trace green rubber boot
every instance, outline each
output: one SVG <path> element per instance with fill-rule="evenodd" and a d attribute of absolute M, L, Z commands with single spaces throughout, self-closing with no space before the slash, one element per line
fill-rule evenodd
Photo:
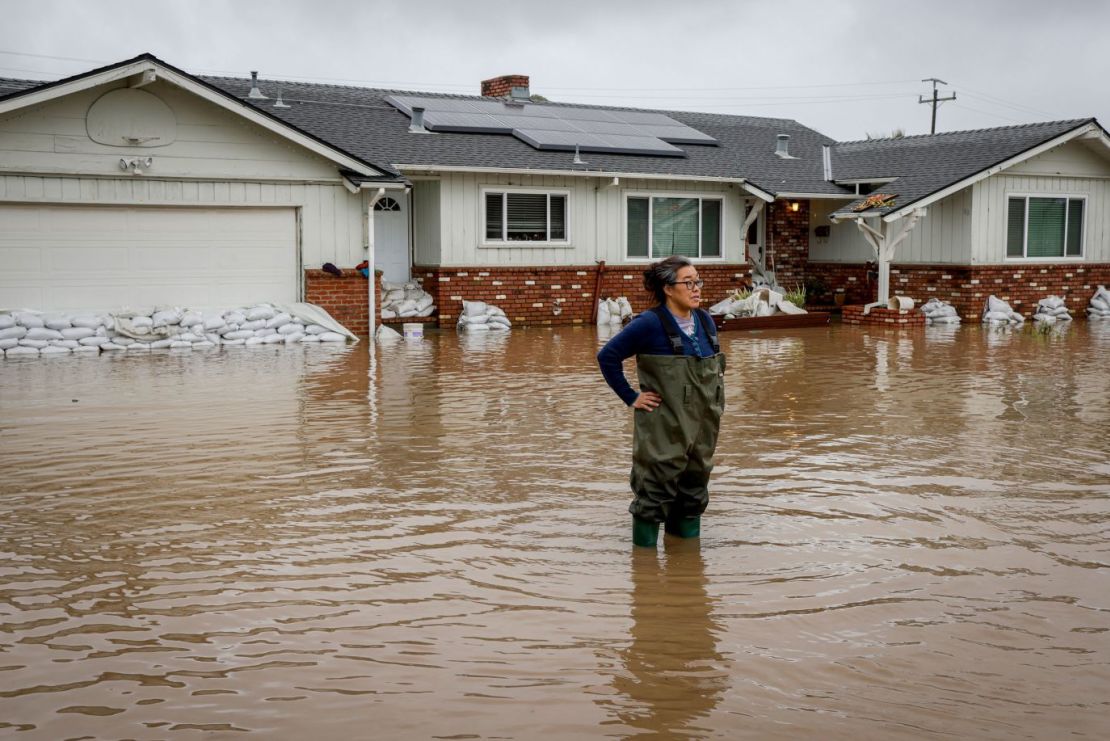
<path fill-rule="evenodd" d="M 667 521 L 664 532 L 680 538 L 700 538 L 700 517 L 693 517 Z"/>
<path fill-rule="evenodd" d="M 657 544 L 659 525 L 657 522 L 652 522 L 633 517 L 632 536 L 634 546 L 655 548 Z"/>

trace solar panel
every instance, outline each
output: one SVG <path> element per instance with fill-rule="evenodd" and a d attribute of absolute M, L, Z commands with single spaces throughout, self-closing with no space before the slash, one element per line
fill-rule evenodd
<path fill-rule="evenodd" d="M 465 100 L 412 96 L 389 96 L 385 100 L 411 118 L 413 107 L 424 107 L 424 124 L 430 131 L 511 134 L 540 150 L 573 150 L 666 156 L 685 156 L 684 151 L 673 144 L 717 145 L 714 138 L 663 114 L 648 112 L 613 110 L 570 106 L 508 103 L 500 100 Z"/>

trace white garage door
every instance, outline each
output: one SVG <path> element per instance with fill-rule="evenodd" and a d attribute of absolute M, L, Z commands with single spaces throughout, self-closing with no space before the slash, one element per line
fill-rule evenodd
<path fill-rule="evenodd" d="M 58 310 L 135 308 L 162 305 L 220 308 L 264 301 L 298 301 L 298 276 L 295 211 L 291 209 L 184 208 L 0 204 L 0 308 L 23 308 Z"/>

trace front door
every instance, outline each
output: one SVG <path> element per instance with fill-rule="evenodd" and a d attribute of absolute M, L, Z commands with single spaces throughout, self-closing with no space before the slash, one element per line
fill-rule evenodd
<path fill-rule="evenodd" d="M 374 205 L 375 261 L 377 269 L 382 270 L 384 280 L 395 283 L 404 283 L 410 279 L 410 271 L 407 202 L 407 195 L 384 196 Z"/>

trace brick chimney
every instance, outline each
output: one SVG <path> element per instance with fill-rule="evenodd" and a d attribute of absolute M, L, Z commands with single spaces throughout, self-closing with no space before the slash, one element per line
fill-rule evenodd
<path fill-rule="evenodd" d="M 528 75 L 506 75 L 481 81 L 481 95 L 484 97 L 509 97 L 514 87 L 525 88 L 529 88 L 530 84 L 530 80 Z"/>

